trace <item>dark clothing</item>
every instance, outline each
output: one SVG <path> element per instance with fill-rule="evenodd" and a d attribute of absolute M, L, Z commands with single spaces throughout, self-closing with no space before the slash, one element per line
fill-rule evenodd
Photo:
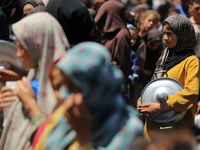
<path fill-rule="evenodd" d="M 162 32 L 157 29 L 153 29 L 149 31 L 146 35 L 146 37 L 147 43 L 151 44 L 153 42 L 160 41 L 161 43 L 157 49 L 153 50 L 151 50 L 147 45 L 146 57 L 145 66 L 144 64 L 144 69 L 147 70 L 151 71 L 153 73 L 150 76 L 144 75 L 142 71 L 141 76 L 141 82 L 143 83 L 143 87 L 151 81 L 151 78 L 156 67 L 156 63 L 158 60 L 163 50 L 162 37 Z"/>
<path fill-rule="evenodd" d="M 21 2 L 18 0 L 0 0 L 0 7 L 4 13 L 6 17 L 8 22 L 10 23 L 11 19 L 11 15 L 13 8 L 17 7 L 17 5 Z"/>
<path fill-rule="evenodd" d="M 175 47 L 170 49 L 169 47 L 168 50 L 168 55 L 163 58 L 163 54 L 160 58 L 157 64 L 157 68 L 156 71 L 160 70 L 161 69 L 167 70 L 167 71 L 174 67 L 174 66 L 178 64 L 186 58 L 190 56 L 195 54 L 194 51 L 194 50 L 196 43 L 195 33 L 194 28 L 192 24 L 189 19 L 184 16 L 179 14 L 175 14 L 175 15 L 168 17 L 163 23 L 163 25 L 167 24 L 171 27 L 172 31 L 176 34 L 177 38 L 177 43 Z M 164 64 L 160 63 L 165 59 Z M 181 22 L 181 26 L 180 24 Z"/>
<path fill-rule="evenodd" d="M 139 36 L 138 37 L 136 41 L 136 44 L 135 45 L 131 47 L 131 51 L 132 49 L 136 54 L 138 58 L 139 64 L 139 69 L 142 70 L 143 70 L 145 64 L 146 58 L 146 44 L 144 40 L 144 39 Z"/>
<path fill-rule="evenodd" d="M 115 65 L 123 72 L 125 78 L 125 82 L 127 85 L 128 81 L 128 78 L 130 66 L 130 53 L 131 49 L 130 44 L 130 35 L 128 30 L 126 26 L 125 10 L 125 6 L 121 3 L 116 1 L 106 1 L 100 8 L 95 18 L 95 22 L 97 23 L 98 28 L 102 31 L 103 35 L 103 39 L 102 44 L 110 51 L 111 55 L 111 62 Z"/>
<path fill-rule="evenodd" d="M 9 28 L 8 23 L 6 17 L 1 9 L 0 10 L 0 40 L 8 40 L 9 38 Z"/>
<path fill-rule="evenodd" d="M 46 7 L 46 11 L 56 18 L 61 25 L 64 30 L 65 33 L 71 46 L 72 46 L 81 42 L 86 41 L 92 41 L 91 36 L 88 34 L 91 32 L 92 28 L 92 23 L 89 12 L 88 13 L 87 7 L 82 4 L 79 0 L 50 0 Z"/>
<path fill-rule="evenodd" d="M 144 69 L 149 70 L 153 71 L 152 72 L 151 76 L 147 76 L 142 73 L 141 74 L 140 76 L 142 77 L 140 78 L 142 83 L 143 83 L 143 87 L 145 87 L 147 83 L 148 84 L 151 80 L 151 78 L 156 67 L 156 64 L 159 58 L 160 57 L 163 50 L 163 48 L 162 43 L 159 48 L 154 51 L 150 51 L 147 47 L 146 55 L 146 59 Z"/>

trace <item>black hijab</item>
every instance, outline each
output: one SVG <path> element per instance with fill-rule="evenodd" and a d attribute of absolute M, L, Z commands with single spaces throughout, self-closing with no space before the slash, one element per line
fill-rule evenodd
<path fill-rule="evenodd" d="M 59 22 L 64 30 L 65 33 L 71 46 L 79 43 L 85 41 L 90 41 L 92 40 L 90 34 L 92 27 L 92 23 L 89 12 L 88 13 L 87 7 L 82 4 L 81 3 L 80 1 L 76 0 L 50 0 L 46 7 L 46 12 L 47 12 L 54 16 Z"/>
<path fill-rule="evenodd" d="M 5 15 L 1 9 L 0 10 L 0 40 L 8 40 L 9 38 L 9 26 Z"/>
<path fill-rule="evenodd" d="M 157 64 L 158 69 L 159 68 L 162 67 L 163 69 L 168 71 L 169 70 L 189 56 L 194 55 L 194 50 L 196 43 L 195 32 L 192 24 L 188 18 L 184 16 L 179 14 L 176 14 L 169 17 L 163 21 L 162 25 L 168 24 L 173 32 L 176 34 L 177 38 L 177 45 L 173 48 L 166 48 L 163 54 L 166 53 L 168 53 L 168 55 L 165 59 L 166 59 L 165 64 L 161 64 L 161 60 L 165 58 L 162 57 L 164 56 L 162 55 Z"/>

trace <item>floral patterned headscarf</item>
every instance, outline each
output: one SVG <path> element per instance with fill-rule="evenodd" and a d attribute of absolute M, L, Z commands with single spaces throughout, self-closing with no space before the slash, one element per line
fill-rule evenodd
<path fill-rule="evenodd" d="M 38 66 L 37 71 L 37 75 L 39 75 L 35 78 L 39 81 L 40 85 L 38 91 L 37 99 L 37 103 L 42 112 L 49 116 L 50 116 L 57 102 L 56 97 L 55 97 L 51 83 L 48 77 L 48 69 L 49 65 L 53 60 L 58 58 L 65 53 L 66 49 L 70 46 L 62 28 L 55 18 L 49 14 L 45 12 L 41 12 L 28 16 L 16 23 L 12 27 L 13 31 L 16 37 L 20 42 L 24 48 L 30 51 L 34 59 L 35 64 Z M 7 123 L 4 129 L 3 134 L 0 145 L 1 145 L 0 149 L 17 149 L 15 150 L 27 149 L 30 145 L 28 141 L 28 134 L 30 130 L 31 126 L 30 120 L 27 114 L 23 109 L 21 102 L 18 99 L 14 104 L 8 117 Z"/>

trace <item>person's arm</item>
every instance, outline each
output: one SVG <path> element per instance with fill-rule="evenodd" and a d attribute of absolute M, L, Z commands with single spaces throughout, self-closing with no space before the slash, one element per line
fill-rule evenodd
<path fill-rule="evenodd" d="M 172 109 L 177 112 L 182 112 L 194 107 L 195 107 L 197 102 L 199 90 L 199 80 L 200 76 L 199 69 L 199 60 L 197 59 L 193 59 L 190 61 L 186 61 L 188 62 L 184 65 L 186 72 L 185 82 L 184 89 L 180 92 L 178 92 L 174 95 L 168 95 L 168 101 L 167 99 L 166 103 L 152 103 L 148 104 L 138 105 L 138 109 L 141 113 L 141 115 L 146 117 L 150 117 L 150 119 L 154 119 L 151 117 L 154 117 L 161 113 L 161 112 L 166 111 Z"/>
<path fill-rule="evenodd" d="M 115 42 L 113 42 L 113 45 L 111 53 L 112 53 L 111 59 L 113 59 L 110 61 L 114 62 L 123 73 L 124 75 L 125 85 L 129 84 L 128 83 L 128 79 L 130 64 L 130 58 L 129 60 L 131 53 L 130 40 L 129 36 L 125 35 L 121 30 L 121 34 L 119 34 L 115 40 Z M 125 33 L 128 32 L 124 30 Z M 106 48 L 106 45 L 105 46 Z"/>
<path fill-rule="evenodd" d="M 22 80 L 18 81 L 17 82 L 14 93 L 16 94 L 16 95 L 22 103 L 24 107 L 28 113 L 31 119 L 32 119 L 41 114 L 42 114 L 42 113 L 38 106 L 37 105 L 37 104 L 34 92 L 30 84 L 30 81 L 25 77 L 23 77 Z"/>
<path fill-rule="evenodd" d="M 166 102 L 160 103 L 144 103 L 143 105 L 139 104 L 138 105 L 137 110 L 140 111 L 140 115 L 144 117 L 145 118 L 146 118 L 150 121 L 161 113 L 165 111 L 173 110 L 172 109 L 171 104 L 170 106 L 168 99 Z"/>
<path fill-rule="evenodd" d="M 139 63 L 139 67 L 140 71 L 144 69 L 144 67 L 146 59 L 146 45 L 144 41 L 143 43 L 141 43 L 136 52 L 136 54 L 138 58 Z"/>
<path fill-rule="evenodd" d="M 184 89 L 180 92 L 178 92 L 174 95 L 169 95 L 168 97 L 169 103 L 175 112 L 182 112 L 192 108 L 196 107 L 198 98 L 199 90 L 200 75 L 199 68 L 199 61 L 198 59 L 193 57 L 193 59 L 189 61 L 189 59 L 187 62 L 184 67 L 185 67 L 185 73 L 186 75 L 184 81 Z"/>
<path fill-rule="evenodd" d="M 18 72 L 12 71 L 14 70 L 0 69 L 0 80 L 3 84 L 4 83 L 7 81 L 15 81 L 20 80 L 23 76 L 23 74 Z"/>
<path fill-rule="evenodd" d="M 4 86 L 6 87 L 2 87 L 0 94 L 0 110 L 3 111 L 3 109 L 11 106 L 13 101 L 17 100 L 16 99 L 16 96 L 13 91 L 11 87 L 10 87 Z"/>
<path fill-rule="evenodd" d="M 23 77 L 22 80 L 18 81 L 17 82 L 15 89 L 15 91 L 14 91 L 16 95 L 22 103 L 24 107 L 28 113 L 31 119 L 32 125 L 29 135 L 29 138 L 31 142 L 32 142 L 34 135 L 35 132 L 38 128 L 46 119 L 46 117 L 41 111 L 37 105 L 37 104 L 34 92 L 30 84 L 30 81 L 25 77 Z"/>
<path fill-rule="evenodd" d="M 200 102 L 198 102 L 197 105 L 197 107 L 195 115 L 198 115 L 200 111 Z"/>

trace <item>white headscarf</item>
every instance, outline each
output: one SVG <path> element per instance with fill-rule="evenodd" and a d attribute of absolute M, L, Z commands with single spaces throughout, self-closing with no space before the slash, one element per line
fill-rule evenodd
<path fill-rule="evenodd" d="M 55 18 L 49 14 L 45 12 L 40 12 L 42 13 L 37 13 L 29 16 L 12 25 L 13 32 L 24 48 L 30 51 L 33 57 L 35 64 L 38 66 L 37 71 L 37 75 L 36 79 L 38 80 L 40 84 L 38 90 L 37 99 L 37 103 L 42 112 L 49 116 L 50 116 L 57 102 L 53 90 L 52 86 L 48 77 L 48 69 L 49 65 L 53 60 L 58 58 L 64 54 L 69 45 L 68 41 L 62 28 Z M 6 126 L 4 128 L 1 140 L 0 147 L 1 150 L 5 149 L 16 150 L 28 149 L 31 148 L 28 139 L 28 135 L 32 125 L 29 118 L 27 113 L 24 109 L 20 101 L 18 99 L 14 104 L 8 117 Z"/>

